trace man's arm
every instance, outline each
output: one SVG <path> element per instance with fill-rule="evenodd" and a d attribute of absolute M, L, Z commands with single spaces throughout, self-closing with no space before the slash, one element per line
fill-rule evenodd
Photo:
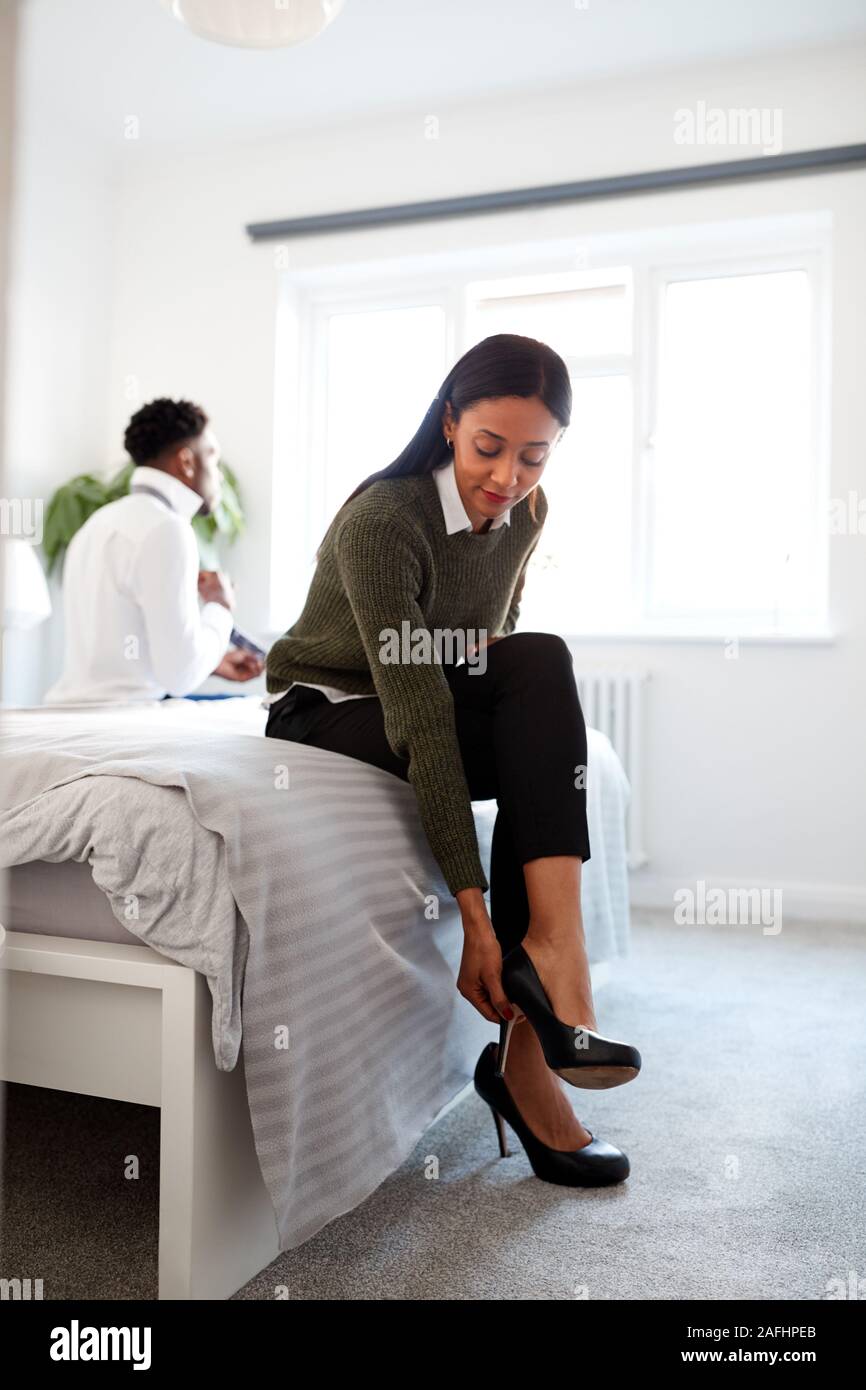
<path fill-rule="evenodd" d="M 207 602 L 200 610 L 198 600 L 198 555 L 194 535 L 189 525 L 170 516 L 150 530 L 142 543 L 134 565 L 134 584 L 135 596 L 143 612 L 153 676 L 172 695 L 185 695 L 200 685 L 219 663 L 226 652 L 233 621 L 231 610 L 220 602 Z"/>

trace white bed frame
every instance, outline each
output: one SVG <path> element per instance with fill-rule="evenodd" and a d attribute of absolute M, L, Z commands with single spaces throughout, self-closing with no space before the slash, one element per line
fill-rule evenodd
<path fill-rule="evenodd" d="M 205 977 L 147 947 L 9 931 L 0 945 L 0 964 L 4 968 L 7 1010 L 5 1048 L 0 1051 L 0 1080 L 156 1106 L 161 1110 L 159 1209 L 159 1299 L 226 1300 L 279 1254 L 279 1243 L 274 1210 L 258 1165 L 241 1058 L 232 1073 L 216 1069 L 211 1033 L 212 999 Z"/>
<path fill-rule="evenodd" d="M 0 962 L 6 994 L 6 1048 L 0 1047 L 0 1080 L 160 1107 L 159 1300 L 223 1300 L 231 1296 L 280 1254 L 275 1214 L 258 1164 L 241 1057 L 232 1073 L 217 1070 L 212 1045 L 212 998 L 204 976 L 144 946 L 3 930 L 0 925 Z M 594 993 L 610 978 L 609 962 L 599 962 L 590 968 Z M 431 1120 L 435 1123 L 471 1089 L 470 1081 Z"/>

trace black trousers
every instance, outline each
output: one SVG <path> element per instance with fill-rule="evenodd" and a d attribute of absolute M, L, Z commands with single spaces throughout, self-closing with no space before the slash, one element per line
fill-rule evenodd
<path fill-rule="evenodd" d="M 586 806 L 587 737 L 569 648 L 561 636 L 525 631 L 499 639 L 486 649 L 487 669 L 482 674 L 470 665 L 442 666 L 454 698 L 457 735 L 471 800 L 497 799 L 498 807 L 492 840 L 489 878 L 491 922 L 504 953 L 523 939 L 529 924 L 529 906 L 522 866 L 537 857 L 570 855 L 590 859 Z M 326 749 L 362 760 L 407 780 L 408 761 L 396 756 L 385 738 L 383 711 L 378 697 L 332 702 L 320 691 L 297 685 L 271 707 L 265 735 Z"/>

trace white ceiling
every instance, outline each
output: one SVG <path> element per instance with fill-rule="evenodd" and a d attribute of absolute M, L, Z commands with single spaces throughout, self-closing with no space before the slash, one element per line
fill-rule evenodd
<path fill-rule="evenodd" d="M 323 35 L 296 48 L 268 51 L 232 49 L 193 37 L 154 0 L 23 0 L 21 92 L 29 114 L 77 128 L 97 146 L 121 148 L 124 118 L 136 115 L 149 145 L 261 138 L 343 120 L 407 109 L 433 115 L 450 102 L 539 91 L 571 81 L 866 37 L 866 0 L 587 0 L 524 0 L 346 0 L 344 10 Z"/>

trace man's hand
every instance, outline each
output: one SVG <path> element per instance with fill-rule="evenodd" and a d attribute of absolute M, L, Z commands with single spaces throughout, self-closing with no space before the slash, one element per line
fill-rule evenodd
<path fill-rule="evenodd" d="M 254 654 L 247 651 L 229 648 L 221 661 L 211 674 L 233 681 L 243 682 L 252 679 L 261 674 L 264 668 L 264 662 Z"/>
<path fill-rule="evenodd" d="M 231 581 L 228 576 L 219 571 L 209 571 L 201 570 L 198 577 L 198 592 L 204 602 L 216 602 L 221 604 L 233 612 L 235 605 L 235 595 Z"/>

